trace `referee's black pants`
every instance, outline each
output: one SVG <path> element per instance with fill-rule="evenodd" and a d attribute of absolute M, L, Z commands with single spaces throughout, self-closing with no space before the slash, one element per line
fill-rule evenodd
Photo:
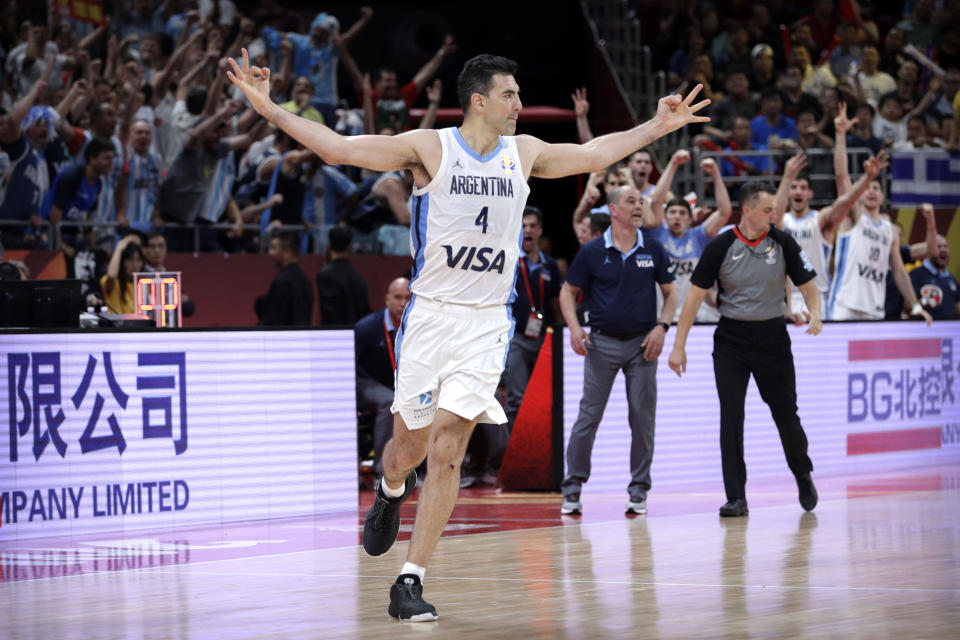
<path fill-rule="evenodd" d="M 723 317 L 720 321 L 714 336 L 713 358 L 716 382 L 720 405 L 720 442 L 723 476 L 727 500 L 740 498 L 745 499 L 746 471 L 743 446 L 745 397 L 750 374 L 754 377 L 761 397 L 770 408 L 773 419 L 776 424 L 789 468 L 796 475 L 808 473 L 814 468 L 807 454 L 808 443 L 797 413 L 795 371 L 788 333 L 783 319 L 755 322 L 733 320 Z"/>

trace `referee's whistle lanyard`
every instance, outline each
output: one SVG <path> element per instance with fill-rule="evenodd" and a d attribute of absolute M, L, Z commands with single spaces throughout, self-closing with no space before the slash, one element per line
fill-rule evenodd
<path fill-rule="evenodd" d="M 390 330 L 387 323 L 386 318 L 383 319 L 383 324 L 388 352 L 393 372 L 396 373 L 396 364 L 393 341 L 390 334 Z"/>
<path fill-rule="evenodd" d="M 538 310 L 534 302 L 525 258 L 520 258 L 521 268 L 527 297 L 531 307 L 531 312 L 536 313 Z M 538 272 L 539 280 L 539 299 L 541 306 L 543 305 L 544 295 L 544 285 L 543 270 L 544 268 L 541 262 L 541 266 Z"/>

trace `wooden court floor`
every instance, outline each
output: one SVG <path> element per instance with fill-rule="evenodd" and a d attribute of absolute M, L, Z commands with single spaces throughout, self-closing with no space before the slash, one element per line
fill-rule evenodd
<path fill-rule="evenodd" d="M 386 615 L 388 589 L 402 563 L 414 506 L 404 506 L 404 536 L 389 553 L 379 558 L 366 557 L 357 543 L 357 524 L 365 509 L 341 519 L 314 519 L 183 532 L 117 535 L 110 541 L 31 540 L 0 544 L 0 638 L 362 638 L 366 639 L 449 638 L 960 638 L 960 466 L 930 468 L 871 477 L 817 479 L 821 501 L 814 513 L 804 513 L 796 503 L 795 488 L 786 482 L 751 487 L 748 518 L 720 519 L 715 512 L 723 498 L 714 488 L 650 493 L 648 517 L 624 518 L 621 496 L 583 494 L 583 518 L 560 518 L 559 495 L 465 492 L 427 573 L 424 597 L 438 608 L 440 620 L 430 623 L 398 623 Z M 110 554 L 140 548 L 138 564 L 110 562 Z M 168 553 L 167 561 L 149 555 Z"/>

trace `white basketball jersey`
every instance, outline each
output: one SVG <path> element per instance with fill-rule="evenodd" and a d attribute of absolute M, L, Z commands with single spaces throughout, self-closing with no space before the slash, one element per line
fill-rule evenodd
<path fill-rule="evenodd" d="M 514 136 L 501 136 L 495 151 L 482 157 L 469 148 L 456 127 L 438 130 L 442 149 L 441 164 L 431 182 L 424 187 L 414 190 L 411 209 L 411 250 L 415 261 L 410 287 L 412 293 L 435 301 L 477 306 L 503 305 L 512 301 L 522 235 L 522 215 L 529 192 Z"/>
<path fill-rule="evenodd" d="M 883 319 L 886 288 L 886 275 L 889 268 L 889 259 L 893 237 L 892 224 L 884 219 L 874 220 L 864 212 L 853 227 L 846 232 L 837 234 L 835 253 L 836 268 L 829 295 L 829 317 L 833 317 L 833 311 L 837 304 L 865 313 L 877 319 Z"/>
<path fill-rule="evenodd" d="M 819 223 L 819 211 L 811 210 L 803 218 L 797 218 L 788 211 L 783 217 L 783 229 L 795 239 L 811 263 L 817 275 L 814 281 L 820 293 L 827 293 L 829 286 L 828 264 L 826 261 L 824 251 L 824 242 Z"/>

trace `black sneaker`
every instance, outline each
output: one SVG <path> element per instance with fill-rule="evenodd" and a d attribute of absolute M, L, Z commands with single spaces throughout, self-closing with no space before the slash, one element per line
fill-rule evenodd
<path fill-rule="evenodd" d="M 417 475 L 415 469 L 406 477 L 404 493 L 399 497 L 387 497 L 381 492 L 382 477 L 375 487 L 375 500 L 366 517 L 363 533 L 363 548 L 370 556 L 378 556 L 387 552 L 398 538 L 400 524 L 399 507 L 411 494 L 417 485 Z"/>
<path fill-rule="evenodd" d="M 818 503 L 818 494 L 809 472 L 796 477 L 799 493 L 799 501 L 804 510 L 808 511 L 812 511 Z"/>
<path fill-rule="evenodd" d="M 719 515 L 722 517 L 739 517 L 748 515 L 749 511 L 745 499 L 740 498 L 738 499 L 732 499 L 719 508 Z"/>
<path fill-rule="evenodd" d="M 423 588 L 419 576 L 412 574 L 401 574 L 391 587 L 388 613 L 391 617 L 410 622 L 427 622 L 436 620 L 438 616 L 435 607 L 422 599 Z"/>

